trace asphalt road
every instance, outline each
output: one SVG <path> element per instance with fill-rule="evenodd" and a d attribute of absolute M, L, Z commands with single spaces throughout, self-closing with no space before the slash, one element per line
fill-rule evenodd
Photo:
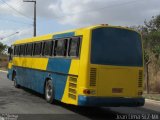
<path fill-rule="evenodd" d="M 43 96 L 38 94 L 34 92 L 23 88 L 19 89 L 14 88 L 13 83 L 12 81 L 8 80 L 6 76 L 8 74 L 0 72 L 0 120 L 1 120 L 1 116 L 14 115 L 18 115 L 18 120 L 38 119 L 39 120 L 50 120 L 54 119 L 58 120 L 63 119 L 72 120 L 77 119 L 75 120 L 83 119 L 81 120 L 98 119 L 115 120 L 116 118 L 119 119 L 124 119 L 128 118 L 132 119 L 136 119 L 140 118 L 145 120 L 150 119 L 160 119 L 160 105 L 154 103 L 146 102 L 145 106 L 141 107 L 111 107 L 104 108 L 86 107 L 78 107 L 57 102 L 54 104 L 49 104 L 44 100 Z"/>

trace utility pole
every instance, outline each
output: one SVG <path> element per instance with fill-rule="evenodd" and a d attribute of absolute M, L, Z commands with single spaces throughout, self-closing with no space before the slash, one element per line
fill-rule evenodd
<path fill-rule="evenodd" d="M 34 4 L 34 19 L 33 26 L 34 24 L 33 29 L 34 31 L 33 36 L 36 37 L 36 0 L 34 2 L 33 0 L 31 1 L 23 0 L 23 2 L 33 2 Z"/>

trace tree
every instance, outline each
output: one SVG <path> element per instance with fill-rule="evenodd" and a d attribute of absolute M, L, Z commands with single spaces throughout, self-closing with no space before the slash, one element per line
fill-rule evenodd
<path fill-rule="evenodd" d="M 4 54 L 8 47 L 8 46 L 3 44 L 3 43 L 0 42 L 0 54 Z"/>
<path fill-rule="evenodd" d="M 149 55 L 148 57 L 149 53 L 154 54 L 158 59 L 160 55 L 160 15 L 156 16 L 153 16 L 151 20 L 150 21 L 146 21 L 145 19 L 144 24 L 143 26 L 132 26 L 131 28 L 140 32 L 141 32 L 143 40 L 144 51 L 146 58 L 147 56 L 146 62 L 147 62 Z"/>
<path fill-rule="evenodd" d="M 144 25 L 142 26 L 136 26 L 130 27 L 137 31 L 141 32 L 143 40 L 144 53 L 145 67 L 146 83 L 148 83 L 147 87 L 146 85 L 147 91 L 158 92 L 160 93 L 160 60 L 160 15 L 150 18 L 152 19 L 148 21 L 146 20 L 144 21 Z"/>
<path fill-rule="evenodd" d="M 153 17 L 152 18 L 150 21 L 146 21 L 145 19 L 145 25 L 142 27 L 141 32 L 142 32 L 144 48 L 145 54 L 144 58 L 148 58 L 146 59 L 145 60 L 147 69 L 148 69 L 149 73 L 147 75 L 150 82 L 149 89 L 152 91 L 156 92 L 160 92 L 160 78 L 158 74 L 160 71 L 160 15 Z M 150 64 L 147 64 L 148 63 Z"/>

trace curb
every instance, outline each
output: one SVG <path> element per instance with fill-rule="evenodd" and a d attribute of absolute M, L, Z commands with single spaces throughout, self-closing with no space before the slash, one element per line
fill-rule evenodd
<path fill-rule="evenodd" d="M 7 73 L 8 73 L 8 71 L 0 70 L 0 72 Z"/>
<path fill-rule="evenodd" d="M 149 99 L 145 99 L 146 102 L 155 104 L 160 105 L 160 101 Z"/>

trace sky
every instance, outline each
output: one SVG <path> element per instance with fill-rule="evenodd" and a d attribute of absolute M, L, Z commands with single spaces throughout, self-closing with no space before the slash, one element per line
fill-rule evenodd
<path fill-rule="evenodd" d="M 98 24 L 107 24 L 121 26 L 126 26 L 143 25 L 145 20 L 150 20 L 154 16 L 160 14 L 160 0 L 36 0 L 37 2 L 37 35 L 41 35 L 61 31 L 78 28 Z M 0 42 L 5 43 L 3 44 L 11 45 L 15 40 L 20 39 L 31 37 L 33 36 L 33 3 L 25 2 L 22 0 L 0 0 Z"/>

